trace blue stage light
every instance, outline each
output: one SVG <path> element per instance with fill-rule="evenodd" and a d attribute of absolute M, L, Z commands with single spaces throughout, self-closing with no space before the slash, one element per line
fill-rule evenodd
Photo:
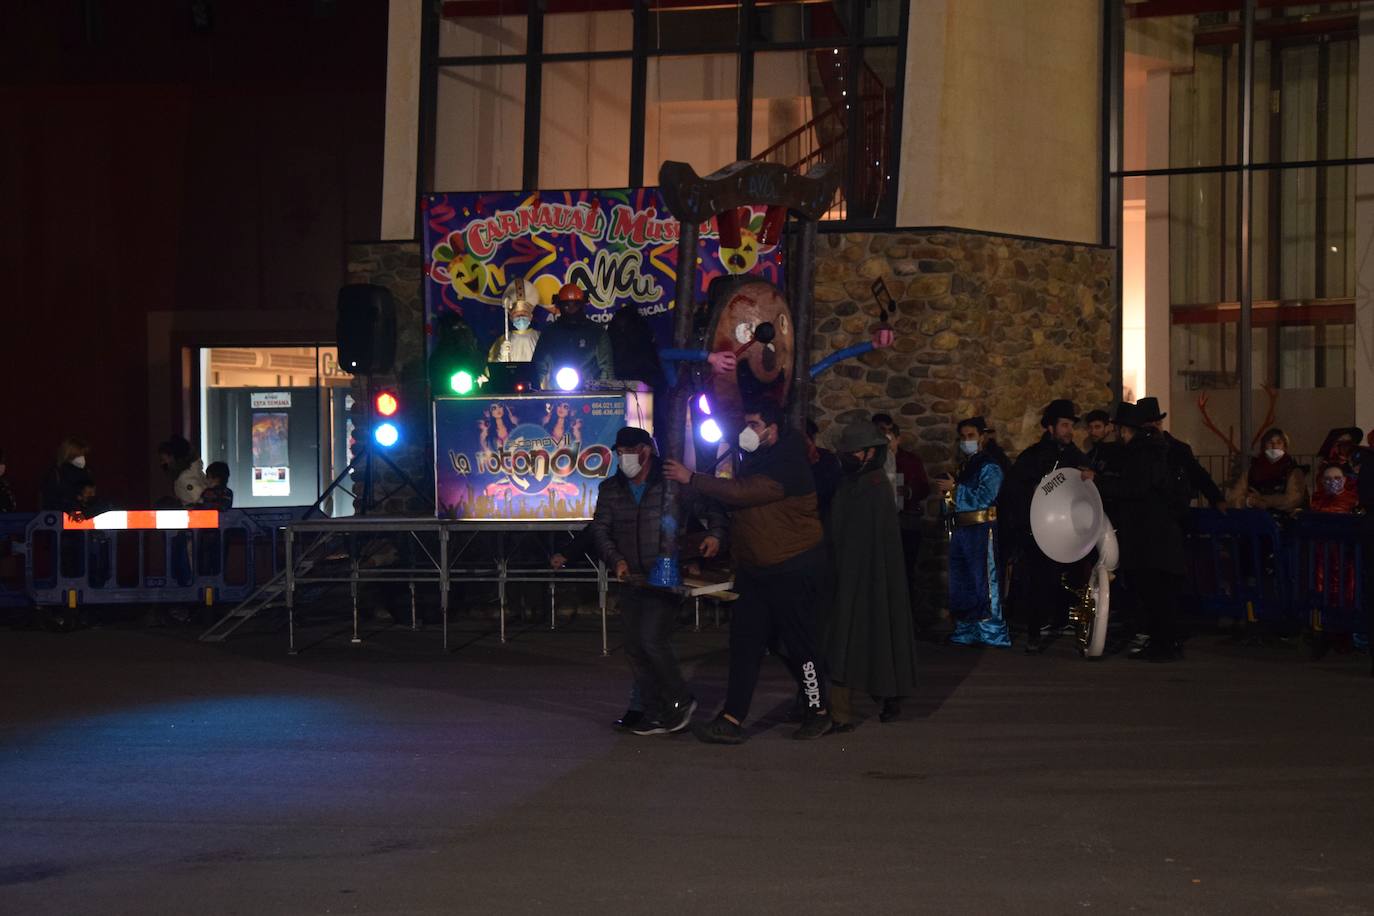
<path fill-rule="evenodd" d="M 376 426 L 374 430 L 374 438 L 377 443 L 385 448 L 390 448 L 396 444 L 399 440 L 399 430 L 393 423 L 385 422 Z"/>
<path fill-rule="evenodd" d="M 580 376 L 576 369 L 569 367 L 564 367 L 557 370 L 554 377 L 555 383 L 560 390 L 565 391 L 572 391 L 576 389 L 580 382 Z"/>
<path fill-rule="evenodd" d="M 702 439 L 706 442 L 712 444 L 718 443 L 723 437 L 722 431 L 715 419 L 708 418 L 699 426 L 699 433 Z"/>

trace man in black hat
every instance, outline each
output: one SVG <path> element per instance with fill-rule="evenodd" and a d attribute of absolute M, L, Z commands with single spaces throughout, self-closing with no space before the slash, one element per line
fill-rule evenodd
<path fill-rule="evenodd" d="M 1171 472 L 1179 477 L 1181 482 L 1186 480 L 1186 487 L 1192 494 L 1200 493 L 1212 507 L 1224 512 L 1226 508 L 1225 497 L 1206 469 L 1199 462 L 1188 444 L 1177 439 L 1163 429 L 1163 421 L 1168 415 L 1160 412 L 1158 399 L 1154 397 L 1142 397 L 1134 405 L 1143 424 L 1163 439 L 1168 447 L 1168 459 Z"/>
<path fill-rule="evenodd" d="M 1012 540 L 1015 568 L 1013 580 L 1017 604 L 1023 609 L 1027 622 L 1027 654 L 1039 654 L 1044 648 L 1041 631 L 1044 625 L 1062 628 L 1067 622 L 1069 593 L 1060 579 L 1074 567 L 1055 562 L 1044 554 L 1035 541 L 1030 524 L 1030 506 L 1037 484 L 1052 470 L 1065 467 L 1083 469 L 1085 478 L 1091 478 L 1092 473 L 1088 458 L 1074 445 L 1073 432 L 1078 419 L 1073 401 L 1057 398 L 1044 408 L 1041 421 L 1044 432 L 1039 441 L 1021 452 L 1011 467 L 1007 480 L 1008 492 L 999 502 Z"/>
<path fill-rule="evenodd" d="M 1176 482 L 1170 474 L 1168 443 L 1151 425 L 1152 412 L 1128 403 L 1119 404 L 1114 420 L 1123 441 L 1118 462 L 1095 480 L 1101 493 L 1118 508 L 1113 518 L 1120 550 L 1119 573 L 1137 601 L 1140 615 L 1146 622 L 1150 640 L 1134 657 L 1155 661 L 1172 661 L 1177 657 L 1176 598 L 1186 567 L 1183 531 L 1175 503 Z"/>

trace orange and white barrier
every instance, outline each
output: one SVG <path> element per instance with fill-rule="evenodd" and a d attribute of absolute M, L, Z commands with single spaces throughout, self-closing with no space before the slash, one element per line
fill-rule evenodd
<path fill-rule="evenodd" d="M 214 529 L 219 527 L 219 510 L 214 510 L 120 510 L 105 512 L 90 518 L 76 518 L 69 514 L 63 515 L 63 530 L 99 530 L 114 531 L 137 530 L 171 530 Z"/>

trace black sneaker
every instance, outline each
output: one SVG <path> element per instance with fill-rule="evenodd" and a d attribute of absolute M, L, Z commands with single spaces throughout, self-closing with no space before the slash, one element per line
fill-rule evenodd
<path fill-rule="evenodd" d="M 693 734 L 701 741 L 706 743 L 736 745 L 744 743 L 745 739 L 741 726 L 729 721 L 721 715 L 707 723 L 697 724 L 692 727 Z"/>
<path fill-rule="evenodd" d="M 613 727 L 617 730 L 624 731 L 629 731 L 641 723 L 644 718 L 644 713 L 640 710 L 629 709 L 619 718 L 613 723 Z"/>
<path fill-rule="evenodd" d="M 697 708 L 697 702 L 694 698 L 690 697 L 685 700 L 671 705 L 666 709 L 662 721 L 668 733 L 676 733 L 682 731 L 690 724 L 692 716 Z"/>
<path fill-rule="evenodd" d="M 885 723 L 893 721 L 897 719 L 901 716 L 901 705 L 900 698 L 891 697 L 883 699 L 879 716 L 880 722 Z"/>
<path fill-rule="evenodd" d="M 668 733 L 669 730 L 664 720 L 658 717 L 654 717 L 643 720 L 636 726 L 631 729 L 632 733 L 639 736 L 648 736 Z"/>
<path fill-rule="evenodd" d="M 828 712 L 826 713 L 809 716 L 802 726 L 793 733 L 794 739 L 805 740 L 818 738 L 830 733 L 834 727 L 834 723 Z"/>

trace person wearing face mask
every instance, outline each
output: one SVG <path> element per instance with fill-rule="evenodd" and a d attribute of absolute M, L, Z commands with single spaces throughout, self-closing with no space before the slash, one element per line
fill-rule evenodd
<path fill-rule="evenodd" d="M 805 699 L 804 721 L 793 737 L 800 739 L 819 738 L 834 729 L 828 706 L 826 667 L 816 639 L 816 613 L 820 599 L 826 560 L 813 476 L 801 432 L 782 429 L 783 410 L 770 402 L 745 407 L 738 442 L 743 455 L 736 477 L 728 480 L 694 472 L 674 460 L 665 461 L 664 475 L 732 510 L 731 539 L 736 568 L 735 589 L 738 596 L 731 613 L 729 681 L 724 709 L 715 720 L 694 730 L 698 738 L 708 743 L 739 744 L 757 683 L 764 650 L 772 644 L 780 645 L 789 668 Z"/>
<path fill-rule="evenodd" d="M 533 351 L 532 358 L 540 387 L 546 391 L 555 386 L 555 373 L 566 367 L 575 369 L 581 383 L 613 377 L 613 359 L 610 341 L 604 327 L 585 314 L 587 299 L 586 292 L 574 283 L 567 283 L 560 289 L 555 299 L 559 314 L 559 319 L 544 328 Z"/>
<path fill-rule="evenodd" d="M 1078 419 L 1073 401 L 1057 398 L 1045 407 L 1041 418 L 1042 438 L 1019 454 L 1009 471 L 999 509 L 1012 540 L 1010 549 L 1014 552 L 1015 606 L 1024 612 L 1027 623 L 1026 654 L 1039 654 L 1045 647 L 1042 630 L 1047 626 L 1054 631 L 1067 625 L 1070 594 L 1061 579 L 1074 568 L 1070 565 L 1057 563 L 1046 556 L 1035 541 L 1030 527 L 1030 505 L 1037 487 L 1044 476 L 1057 468 L 1081 468 L 1084 479 L 1091 479 L 1094 473 L 1088 460 L 1074 444 L 1074 427 Z"/>
<path fill-rule="evenodd" d="M 1311 508 L 1313 512 L 1352 514 L 1359 510 L 1359 497 L 1358 482 L 1349 477 L 1340 464 L 1328 464 L 1321 473 L 1311 499 Z"/>
<path fill-rule="evenodd" d="M 937 478 L 935 485 L 952 503 L 953 512 L 949 551 L 949 607 L 956 626 L 948 641 L 959 646 L 983 645 L 1002 648 L 1011 647 L 1010 633 L 1003 615 L 997 530 L 999 497 L 1006 469 L 1004 456 L 992 446 L 991 431 L 983 417 L 975 416 L 960 421 L 957 425 L 959 455 L 957 475 Z"/>
<path fill-rule="evenodd" d="M 615 447 L 619 462 L 618 472 L 600 485 L 594 517 L 587 527 L 593 549 L 617 580 L 647 575 L 658 559 L 662 526 L 664 476 L 650 435 L 639 427 L 624 427 L 616 434 Z M 688 725 L 697 704 L 681 672 L 671 641 L 679 604 L 674 595 L 656 589 L 627 586 L 619 591 L 619 607 L 625 631 L 625 651 L 635 682 L 630 709 L 616 724 L 643 736 L 679 732 Z M 701 541 L 700 555 L 709 558 L 717 554 L 724 534 L 724 519 L 718 512 L 708 511 L 708 535 Z M 562 566 L 562 555 L 554 557 L 554 569 Z"/>
<path fill-rule="evenodd" d="M 515 278 L 508 284 L 503 294 L 503 306 L 508 314 L 510 325 L 508 334 L 504 334 L 494 341 L 488 353 L 488 361 L 505 363 L 516 362 L 524 363 L 532 360 L 541 333 L 533 328 L 534 304 L 531 297 L 532 290 L 523 279 Z"/>
<path fill-rule="evenodd" d="M 1307 505 L 1307 493 L 1305 469 L 1294 461 L 1289 450 L 1288 436 L 1280 429 L 1271 427 L 1261 438 L 1261 452 L 1252 458 L 1248 471 L 1238 479 L 1228 494 L 1228 504 L 1235 508 L 1258 508 L 1289 518 Z"/>
<path fill-rule="evenodd" d="M 47 474 L 42 485 L 40 509 L 79 514 L 83 512 L 85 495 L 94 484 L 92 476 L 87 467 L 87 456 L 90 449 L 85 441 L 74 437 L 67 437 L 59 446 L 56 464 Z"/>
<path fill-rule="evenodd" d="M 837 732 L 851 730 L 858 720 L 853 707 L 853 694 L 867 693 L 881 704 L 879 720 L 886 723 L 900 717 L 902 698 L 913 695 L 916 663 L 913 628 L 894 497 L 883 467 L 889 440 L 871 421 L 857 421 L 844 428 L 836 450 L 844 473 L 832 503 L 829 526 L 834 575 L 833 596 L 823 623 L 823 640 L 831 683 L 831 711 Z"/>

